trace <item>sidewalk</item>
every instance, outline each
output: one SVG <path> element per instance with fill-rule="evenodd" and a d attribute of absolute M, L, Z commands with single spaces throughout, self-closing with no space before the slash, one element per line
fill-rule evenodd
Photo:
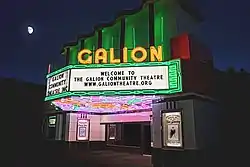
<path fill-rule="evenodd" d="M 82 164 L 86 165 L 90 167 L 92 166 L 99 167 L 99 166 L 106 167 L 104 166 L 111 167 L 137 167 L 152 167 L 151 162 L 151 157 L 147 156 L 143 156 L 141 155 L 128 153 L 118 152 L 107 150 L 103 150 L 105 151 L 93 151 L 88 153 L 81 153 L 80 151 L 77 156 L 76 153 L 70 155 L 72 156 L 72 160 L 76 162 L 77 160 L 77 164 Z"/>
<path fill-rule="evenodd" d="M 151 167 L 151 157 L 147 156 L 143 156 L 135 153 L 129 153 L 113 151 L 109 150 L 97 151 L 76 151 L 60 148 L 62 147 L 54 147 L 49 145 L 37 144 L 37 147 L 31 147 L 25 146 L 17 148 L 16 147 L 17 155 L 13 162 L 15 167 L 45 167 L 43 166 L 50 167 Z"/>

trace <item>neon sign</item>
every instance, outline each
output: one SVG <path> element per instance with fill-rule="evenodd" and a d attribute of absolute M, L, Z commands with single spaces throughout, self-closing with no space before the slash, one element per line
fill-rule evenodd
<path fill-rule="evenodd" d="M 138 96 L 81 96 L 75 96 L 58 99 L 52 101 L 52 104 L 64 111 L 77 111 L 99 113 L 110 113 L 123 112 L 127 112 L 131 111 L 132 112 L 140 110 L 141 111 L 146 111 L 151 110 L 152 106 L 151 106 L 153 98 L 154 99 L 159 99 L 160 97 L 161 96 L 149 95 L 142 95 Z"/>
<path fill-rule="evenodd" d="M 86 49 L 84 49 L 79 52 L 77 57 L 80 64 L 108 64 L 106 63 L 110 62 L 110 64 L 117 64 L 121 63 L 121 58 L 117 59 L 116 57 L 115 59 L 114 48 L 110 48 L 108 52 L 105 48 L 98 48 L 94 53 L 90 50 Z M 132 50 L 130 54 L 128 54 L 128 48 L 124 47 L 123 50 L 123 55 L 122 60 L 123 63 L 127 63 L 128 61 L 128 55 L 134 62 L 139 63 L 143 62 L 149 57 L 150 62 L 163 62 L 162 46 L 158 46 L 157 49 L 153 46 L 151 46 L 148 54 L 147 49 L 146 49 L 142 47 L 137 47 Z M 140 53 L 142 55 L 139 57 L 136 55 Z M 94 58 L 92 56 L 93 54 Z M 109 51 L 109 55 L 108 53 Z M 94 63 L 93 61 L 94 59 Z"/>

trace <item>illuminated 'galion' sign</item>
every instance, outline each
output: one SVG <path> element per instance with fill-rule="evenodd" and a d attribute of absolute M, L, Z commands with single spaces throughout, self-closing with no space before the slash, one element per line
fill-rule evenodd
<path fill-rule="evenodd" d="M 112 64 L 116 64 L 121 63 L 121 58 L 115 58 L 114 49 L 115 48 L 110 48 L 109 50 L 109 54 L 108 56 L 108 51 L 103 48 L 99 48 L 93 54 L 91 50 L 85 49 L 81 50 L 78 54 L 78 62 L 81 64 L 98 64 L 102 63 L 103 64 L 107 64 L 108 62 Z M 149 61 L 154 62 L 156 61 L 161 62 L 163 61 L 162 48 L 162 46 L 158 46 L 157 49 L 153 46 L 151 46 L 148 54 L 147 49 L 146 49 L 142 47 L 137 47 L 132 50 L 129 56 L 128 53 L 128 48 L 124 47 L 123 50 L 122 64 L 123 63 L 127 63 L 128 61 L 128 55 L 134 62 L 138 63 L 143 62 L 149 57 Z M 139 57 L 135 56 L 139 53 L 142 55 Z M 93 58 L 92 59 L 92 54 L 95 57 Z M 94 59 L 94 63 L 93 61 Z"/>

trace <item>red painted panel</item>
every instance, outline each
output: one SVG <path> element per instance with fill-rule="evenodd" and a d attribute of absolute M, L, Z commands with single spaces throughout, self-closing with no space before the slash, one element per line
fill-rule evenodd
<path fill-rule="evenodd" d="M 189 38 L 188 34 L 182 34 L 182 35 L 175 37 L 171 39 L 171 53 L 172 59 L 176 59 L 179 58 L 183 60 L 190 60 L 191 56 L 190 53 L 190 49 Z"/>

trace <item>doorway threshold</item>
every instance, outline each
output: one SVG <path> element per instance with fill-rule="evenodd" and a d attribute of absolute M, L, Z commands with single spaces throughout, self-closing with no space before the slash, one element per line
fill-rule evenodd
<path fill-rule="evenodd" d="M 147 154 L 143 154 L 143 156 L 147 157 L 151 157 L 153 155 Z"/>

